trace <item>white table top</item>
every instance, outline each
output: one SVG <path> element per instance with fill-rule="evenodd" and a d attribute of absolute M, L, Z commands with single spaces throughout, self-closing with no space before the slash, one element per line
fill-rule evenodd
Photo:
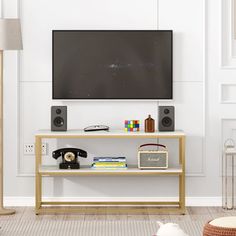
<path fill-rule="evenodd" d="M 82 130 L 77 130 L 59 131 L 44 130 L 40 130 L 35 133 L 36 136 L 51 136 L 49 137 L 56 136 L 54 137 L 61 136 L 69 137 L 72 136 L 81 136 L 88 137 L 105 136 L 103 137 L 109 136 L 107 137 L 116 136 L 125 136 L 130 137 L 128 136 L 137 137 L 143 137 L 141 136 L 150 137 L 154 136 L 163 137 L 170 137 L 168 136 L 174 137 L 185 136 L 184 132 L 180 130 L 176 131 L 159 132 L 147 133 L 143 131 L 133 132 L 129 132 L 122 130 L 99 131 L 95 131 L 85 132 Z"/>

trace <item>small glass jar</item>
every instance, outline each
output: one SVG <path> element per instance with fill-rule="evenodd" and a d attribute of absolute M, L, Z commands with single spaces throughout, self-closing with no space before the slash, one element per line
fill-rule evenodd
<path fill-rule="evenodd" d="M 149 114 L 147 119 L 145 119 L 145 132 L 155 132 L 155 123 L 154 119 L 151 118 L 151 114 L 150 116 Z"/>

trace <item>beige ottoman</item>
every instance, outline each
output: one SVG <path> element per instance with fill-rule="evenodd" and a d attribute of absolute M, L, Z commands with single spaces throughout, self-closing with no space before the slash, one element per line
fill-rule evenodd
<path fill-rule="evenodd" d="M 204 226 L 203 236 L 236 236 L 236 216 L 232 216 L 230 217 L 222 217 L 211 221 Z"/>

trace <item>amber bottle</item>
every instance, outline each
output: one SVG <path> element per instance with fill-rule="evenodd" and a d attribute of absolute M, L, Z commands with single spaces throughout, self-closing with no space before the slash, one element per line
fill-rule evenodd
<path fill-rule="evenodd" d="M 154 119 L 151 118 L 151 114 L 150 116 L 149 114 L 147 119 L 145 119 L 145 132 L 155 132 L 155 123 Z"/>

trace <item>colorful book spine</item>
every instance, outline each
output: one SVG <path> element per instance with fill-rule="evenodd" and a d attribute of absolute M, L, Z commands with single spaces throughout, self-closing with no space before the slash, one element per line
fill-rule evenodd
<path fill-rule="evenodd" d="M 126 158 L 124 157 L 114 157 L 116 158 L 112 157 L 94 157 L 94 162 L 126 162 Z"/>
<path fill-rule="evenodd" d="M 92 165 L 92 168 L 95 169 L 125 169 L 127 168 L 126 159 L 125 157 L 94 157 L 94 161 Z"/>
<path fill-rule="evenodd" d="M 115 169 L 113 170 L 118 169 L 127 169 L 127 165 L 126 164 L 123 166 L 98 166 L 94 164 L 92 164 L 92 168 L 95 169 Z"/>

